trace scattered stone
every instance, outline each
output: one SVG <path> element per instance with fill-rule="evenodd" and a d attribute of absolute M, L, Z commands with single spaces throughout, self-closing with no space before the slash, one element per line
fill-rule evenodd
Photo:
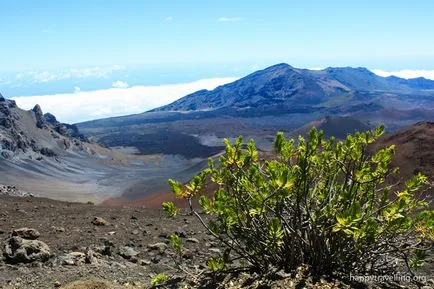
<path fill-rule="evenodd" d="M 51 256 L 50 249 L 48 245 L 41 241 L 24 239 L 18 236 L 13 236 L 7 240 L 4 249 L 4 255 L 8 263 L 14 264 L 21 263 L 44 262 L 48 260 Z"/>
<path fill-rule="evenodd" d="M 148 249 L 150 249 L 152 251 L 158 250 L 161 253 L 165 252 L 165 251 L 168 247 L 168 245 L 164 243 L 160 242 L 153 244 L 148 244 Z"/>
<path fill-rule="evenodd" d="M 20 237 L 24 239 L 31 240 L 35 240 L 39 238 L 40 236 L 40 234 L 37 230 L 29 228 L 21 228 L 12 231 L 12 236 L 16 236 Z"/>
<path fill-rule="evenodd" d="M 53 285 L 56 289 L 57 288 L 61 286 L 61 283 L 59 281 L 55 281 Z"/>
<path fill-rule="evenodd" d="M 119 248 L 119 255 L 126 259 L 131 259 L 131 258 L 136 256 L 140 253 L 133 248 L 129 246 L 124 246 Z"/>
<path fill-rule="evenodd" d="M 187 237 L 186 233 L 182 230 L 179 230 L 175 231 L 175 234 L 181 238 L 185 238 Z"/>
<path fill-rule="evenodd" d="M 58 233 L 66 232 L 64 231 L 66 230 L 62 227 L 58 227 L 52 226 L 51 228 L 53 232 Z"/>
<path fill-rule="evenodd" d="M 96 225 L 97 226 L 104 226 L 108 224 L 108 223 L 104 218 L 100 217 L 95 217 L 92 222 L 92 224 Z"/>
<path fill-rule="evenodd" d="M 95 259 L 93 250 L 89 249 L 90 250 L 87 250 L 85 258 L 85 263 L 90 264 L 96 263 L 96 257 Z"/>
<path fill-rule="evenodd" d="M 86 259 L 86 254 L 81 252 L 72 252 L 68 254 L 66 254 L 64 255 L 59 258 L 61 260 L 61 264 L 64 265 L 71 265 L 69 266 L 76 265 L 76 266 L 79 265 L 81 263 L 85 263 Z"/>
<path fill-rule="evenodd" d="M 187 249 L 184 249 L 182 252 L 182 257 L 185 259 L 193 259 L 194 255 L 192 251 Z"/>
<path fill-rule="evenodd" d="M 152 262 L 148 260 L 140 259 L 138 263 L 143 266 L 150 265 L 151 263 Z"/>
<path fill-rule="evenodd" d="M 133 236 L 134 235 L 138 235 L 139 233 L 140 232 L 136 229 L 132 231 Z"/>
<path fill-rule="evenodd" d="M 219 254 L 221 252 L 220 249 L 216 248 L 209 248 L 208 250 L 211 252 Z"/>
<path fill-rule="evenodd" d="M 161 255 L 156 255 L 154 256 L 153 256 L 151 260 L 153 262 L 151 263 L 158 264 L 161 260 L 162 259 Z"/>
<path fill-rule="evenodd" d="M 199 243 L 199 240 L 195 238 L 189 238 L 185 240 L 187 241 L 185 242 L 193 243 L 197 243 L 195 244 Z"/>

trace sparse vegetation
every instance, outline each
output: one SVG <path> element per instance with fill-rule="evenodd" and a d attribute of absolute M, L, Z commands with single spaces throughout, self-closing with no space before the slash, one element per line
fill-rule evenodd
<path fill-rule="evenodd" d="M 162 273 L 161 273 L 159 274 L 158 274 L 154 277 L 152 278 L 151 282 L 151 286 L 155 286 L 160 285 L 167 281 L 168 280 L 168 276 L 166 274 Z"/>
<path fill-rule="evenodd" d="M 386 147 L 373 154 L 368 154 L 368 146 L 384 133 L 384 129 L 380 127 L 371 131 L 350 135 L 343 141 L 336 141 L 333 137 L 325 141 L 322 132 L 312 129 L 307 140 L 300 136 L 298 141 L 285 139 L 281 132 L 274 141 L 275 159 L 262 161 L 252 140 L 245 147 L 241 137 L 233 144 L 226 140 L 226 150 L 217 167 L 211 159 L 208 167 L 185 185 L 173 180 L 168 181 L 175 195 L 188 201 L 191 211 L 211 234 L 232 251 L 232 254 L 245 260 L 258 272 L 267 272 L 272 268 L 279 268 L 292 273 L 301 265 L 307 265 L 311 273 L 316 275 L 341 274 L 378 274 L 391 273 L 399 266 L 404 266 L 411 276 L 413 267 L 423 265 L 426 251 L 431 249 L 434 239 L 434 212 L 427 208 L 427 202 L 419 199 L 421 188 L 428 183 L 424 175 L 418 174 L 406 182 L 402 189 L 387 182 L 391 174 L 396 174 L 398 170 L 390 167 L 391 157 L 394 152 L 394 146 Z M 200 194 L 209 181 L 219 186 L 210 196 L 202 195 L 199 201 L 202 211 L 213 217 L 207 223 L 192 204 L 192 198 Z M 213 271 L 222 270 L 227 265 L 220 259 L 210 259 L 208 266 Z M 164 209 L 172 215 L 174 205 L 165 203 Z"/>
<path fill-rule="evenodd" d="M 172 202 L 163 202 L 162 207 L 163 205 L 163 208 L 168 215 L 172 217 L 177 215 L 178 214 L 180 210 L 177 208 L 175 206 Z"/>
<path fill-rule="evenodd" d="M 169 237 L 169 239 L 171 243 L 172 246 L 180 258 L 182 258 L 182 255 L 184 247 L 181 239 L 178 235 L 174 234 L 171 234 Z"/>
<path fill-rule="evenodd" d="M 207 267 L 213 272 L 217 272 L 225 270 L 227 268 L 224 259 L 220 256 L 216 257 L 210 257 L 207 262 Z"/>

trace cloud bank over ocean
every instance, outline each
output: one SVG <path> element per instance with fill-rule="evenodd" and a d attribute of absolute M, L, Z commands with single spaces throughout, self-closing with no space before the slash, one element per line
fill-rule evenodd
<path fill-rule="evenodd" d="M 406 69 L 395 71 L 387 71 L 379 69 L 372 69 L 371 71 L 380 76 L 386 77 L 391 76 L 395 76 L 408 79 L 412 78 L 425 77 L 423 78 L 434 80 L 434 70 L 416 70 Z"/>
<path fill-rule="evenodd" d="M 73 123 L 102 118 L 118 116 L 139 113 L 170 103 L 186 95 L 202 89 L 212 90 L 218 86 L 234 81 L 238 78 L 232 77 L 227 77 L 223 78 L 211 78 L 185 83 L 154 86 L 134 86 L 128 87 L 128 84 L 120 82 L 114 83 L 112 88 L 90 91 L 82 91 L 79 87 L 75 87 L 73 93 L 27 96 L 18 96 L 13 98 L 22 109 L 29 109 L 33 108 L 35 104 L 39 104 L 42 108 L 44 112 L 49 112 L 53 114 L 62 122 Z"/>

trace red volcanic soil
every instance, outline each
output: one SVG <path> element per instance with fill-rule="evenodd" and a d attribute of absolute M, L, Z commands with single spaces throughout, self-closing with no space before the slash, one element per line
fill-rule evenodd
<path fill-rule="evenodd" d="M 104 206 L 113 207 L 126 206 L 130 207 L 134 207 L 161 208 L 162 203 L 166 201 L 172 201 L 176 206 L 181 208 L 185 208 L 189 206 L 187 201 L 182 199 L 176 198 L 171 191 L 160 191 L 139 199 L 132 200 L 121 197 L 108 199 L 101 204 Z M 210 184 L 203 190 L 202 194 L 210 195 L 214 192 L 217 187 L 215 184 Z M 194 197 L 193 201 L 193 205 L 196 206 L 198 205 L 198 199 Z"/>
<path fill-rule="evenodd" d="M 177 199 L 171 192 L 165 191 L 157 192 L 142 198 L 132 200 L 123 197 L 111 198 L 107 200 L 102 203 L 103 206 L 114 207 L 126 206 L 131 207 L 151 207 L 149 208 L 161 207 L 161 204 L 166 201 L 170 201 L 174 202 L 178 206 L 185 206 L 185 200 Z"/>
<path fill-rule="evenodd" d="M 395 154 L 392 160 L 392 166 L 399 167 L 400 169 L 400 176 L 407 179 L 416 173 L 421 172 L 429 177 L 430 181 L 434 182 L 434 122 L 419 122 L 419 123 L 394 133 L 383 136 L 374 144 L 374 149 L 378 149 L 395 144 Z"/>

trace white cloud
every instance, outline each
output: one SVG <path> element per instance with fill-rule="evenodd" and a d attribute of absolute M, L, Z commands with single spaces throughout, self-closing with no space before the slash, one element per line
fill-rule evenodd
<path fill-rule="evenodd" d="M 235 22 L 244 20 L 244 18 L 240 17 L 221 17 L 217 19 L 220 22 Z"/>
<path fill-rule="evenodd" d="M 74 93 L 77 93 L 81 91 L 81 88 L 77 86 L 75 86 L 74 89 Z"/>
<path fill-rule="evenodd" d="M 120 81 L 116 81 L 112 83 L 112 87 L 117 88 L 126 88 L 130 85 L 126 82 Z"/>
<path fill-rule="evenodd" d="M 175 19 L 173 17 L 169 16 L 165 18 L 165 21 L 172 21 Z"/>
<path fill-rule="evenodd" d="M 139 113 L 170 103 L 186 95 L 202 89 L 206 89 L 210 90 L 216 87 L 236 80 L 238 78 L 228 77 L 226 78 L 215 78 L 199 80 L 194 82 L 168 85 L 154 86 L 134 86 L 127 88 L 114 88 L 92 91 L 83 91 L 66 94 L 31 96 L 26 97 L 22 96 L 12 97 L 22 109 L 32 109 L 36 103 L 42 106 L 43 111 L 53 113 L 60 121 L 72 123 L 101 118 Z"/>
<path fill-rule="evenodd" d="M 30 77 L 34 83 L 43 83 L 53 81 L 64 80 L 74 78 L 106 78 L 110 75 L 108 74 L 125 69 L 121 66 L 117 65 L 105 67 L 101 67 L 95 66 L 96 67 L 78 68 L 72 68 L 63 70 L 53 71 L 30 71 L 23 73 L 19 73 L 14 77 L 18 80 L 22 79 L 26 77 Z"/>
<path fill-rule="evenodd" d="M 413 70 L 407 69 L 396 71 L 386 71 L 379 69 L 372 69 L 371 71 L 380 76 L 387 77 L 392 75 L 395 76 L 408 79 L 413 78 L 423 77 L 429 79 L 434 80 L 434 70 Z"/>

